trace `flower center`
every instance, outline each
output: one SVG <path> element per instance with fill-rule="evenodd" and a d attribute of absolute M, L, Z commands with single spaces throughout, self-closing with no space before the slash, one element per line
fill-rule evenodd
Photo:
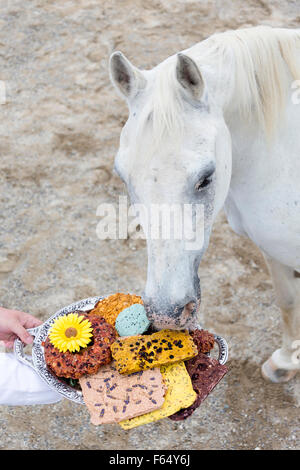
<path fill-rule="evenodd" d="M 74 327 L 70 327 L 65 330 L 65 336 L 69 338 L 74 337 L 78 336 L 77 335 L 77 331 Z"/>

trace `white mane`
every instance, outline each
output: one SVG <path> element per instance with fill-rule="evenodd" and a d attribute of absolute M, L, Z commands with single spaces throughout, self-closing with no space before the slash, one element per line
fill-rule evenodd
<path fill-rule="evenodd" d="M 256 118 L 268 135 L 272 134 L 282 116 L 288 93 L 290 89 L 291 80 L 300 79 L 300 30 L 294 30 L 274 28 L 260 26 L 258 27 L 218 33 L 199 43 L 184 52 L 196 62 L 200 69 L 208 67 L 214 71 L 213 75 L 217 78 L 215 86 L 217 93 L 223 94 L 224 100 L 222 104 L 225 113 L 236 108 L 248 120 Z M 145 117 L 153 112 L 153 137 L 156 142 L 166 133 L 172 136 L 179 134 L 183 124 L 182 117 L 183 102 L 175 72 L 176 62 L 176 54 L 157 66 L 155 70 L 155 81 L 152 92 L 152 98 L 144 112 Z M 230 88 L 224 90 L 226 84 L 230 84 Z"/>

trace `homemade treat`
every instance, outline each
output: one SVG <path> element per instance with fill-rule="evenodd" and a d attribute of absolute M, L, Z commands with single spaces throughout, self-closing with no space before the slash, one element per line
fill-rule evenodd
<path fill-rule="evenodd" d="M 114 342 L 116 335 L 114 328 L 110 325 L 101 317 L 94 315 L 81 314 L 81 312 L 75 312 L 89 319 L 93 330 L 93 336 L 91 344 L 77 352 L 61 352 L 51 344 L 49 337 L 45 340 L 44 348 L 45 360 L 47 365 L 58 377 L 62 377 L 76 379 L 86 374 L 95 374 L 102 365 L 108 364 L 111 360 L 111 356 L 110 345 Z"/>
<path fill-rule="evenodd" d="M 138 416 L 132 419 L 122 421 L 119 423 L 123 429 L 129 429 L 168 417 L 182 408 L 190 406 L 195 400 L 197 396 L 193 389 L 191 381 L 186 369 L 183 361 L 174 364 L 163 366 L 160 368 L 167 391 L 165 396 L 165 400 L 161 408 L 141 416 Z"/>
<path fill-rule="evenodd" d="M 199 353 L 196 357 L 190 360 L 185 363 L 188 373 L 191 378 L 193 387 L 197 394 L 197 398 L 193 404 L 185 409 L 179 411 L 170 417 L 170 419 L 177 421 L 186 419 L 188 417 L 195 411 L 211 392 L 228 371 L 228 369 L 225 365 L 221 365 L 217 360 L 209 357 L 203 353 Z"/>
<path fill-rule="evenodd" d="M 130 294 L 116 293 L 98 302 L 90 314 L 94 314 L 98 315 L 102 317 L 110 324 L 114 326 L 117 317 L 121 311 L 130 306 L 134 304 L 143 304 L 142 300 L 140 296 L 132 295 Z"/>
<path fill-rule="evenodd" d="M 134 304 L 127 308 L 122 311 L 118 316 L 115 323 L 115 327 L 117 331 L 120 336 L 133 336 L 144 333 L 150 326 L 150 322 L 147 317 L 145 309 L 142 304 Z"/>
<path fill-rule="evenodd" d="M 168 330 L 162 330 L 151 335 L 141 335 L 123 338 L 118 338 L 111 346 L 112 355 L 116 362 L 116 367 L 119 372 L 123 374 L 129 374 L 134 372 L 172 363 L 182 360 L 189 359 L 197 355 L 197 347 L 188 333 L 182 331 Z"/>
<path fill-rule="evenodd" d="M 212 349 L 213 349 L 215 341 L 214 336 L 214 335 L 206 330 L 200 329 L 202 330 L 196 329 L 190 333 L 196 346 L 197 346 L 198 352 L 207 353 Z"/>
<path fill-rule="evenodd" d="M 89 410 L 91 417 L 91 423 L 96 425 L 119 422 L 119 421 L 141 415 L 161 408 L 164 402 L 164 397 L 166 390 L 162 379 L 162 375 L 159 368 L 148 370 L 125 376 L 120 375 L 116 370 L 113 362 L 109 365 L 101 367 L 97 374 L 90 376 L 85 376 L 80 379 L 80 384 L 82 388 L 85 403 Z"/>

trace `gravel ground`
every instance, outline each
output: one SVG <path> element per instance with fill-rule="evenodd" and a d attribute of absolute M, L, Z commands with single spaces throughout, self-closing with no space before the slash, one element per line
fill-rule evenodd
<path fill-rule="evenodd" d="M 107 60 L 113 49 L 121 49 L 137 66 L 149 68 L 173 53 L 189 46 L 216 31 L 259 24 L 300 27 L 299 1 L 229 0 L 150 0 L 146 2 L 129 0 L 51 0 L 22 2 L 18 0 L 2 1 L 0 12 L 0 80 L 6 81 L 7 103 L 1 106 L 0 143 L 1 159 L 0 212 L 0 293 L 2 305 L 28 311 L 44 320 L 63 306 L 85 297 L 117 291 L 141 293 L 145 282 L 146 252 L 144 242 L 131 239 L 102 241 L 96 237 L 97 206 L 104 201 L 117 203 L 119 195 L 125 193 L 124 186 L 112 170 L 120 130 L 126 118 L 126 106 L 116 95 L 108 79 Z M 280 339 L 280 313 L 275 304 L 272 285 L 261 255 L 252 243 L 235 235 L 221 213 L 216 224 L 210 247 L 200 267 L 203 300 L 201 309 L 202 325 L 228 338 L 230 349 L 230 372 L 214 392 L 189 420 L 179 424 L 166 420 L 126 432 L 116 425 L 92 427 L 86 408 L 65 400 L 53 406 L 19 407 L 2 407 L 0 411 L 0 449 L 299 449 L 300 376 L 285 385 L 266 384 L 260 376 L 260 365 L 277 346 Z"/>

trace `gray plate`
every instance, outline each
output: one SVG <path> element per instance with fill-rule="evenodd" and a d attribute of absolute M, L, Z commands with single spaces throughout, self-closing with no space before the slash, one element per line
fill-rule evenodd
<path fill-rule="evenodd" d="M 46 339 L 50 329 L 54 321 L 57 317 L 65 315 L 74 311 L 80 311 L 85 312 L 91 310 L 99 300 L 103 300 L 103 297 L 91 297 L 74 303 L 61 309 L 53 315 L 44 323 L 41 326 L 34 328 L 28 330 L 34 338 L 31 357 L 25 354 L 23 349 L 24 345 L 19 338 L 14 341 L 14 352 L 16 356 L 20 361 L 34 369 L 37 373 L 48 385 L 52 389 L 63 396 L 63 397 L 80 404 L 84 404 L 82 392 L 68 385 L 61 379 L 54 375 L 47 367 L 44 356 L 44 349 L 42 344 Z M 228 357 L 228 347 L 226 342 L 222 337 L 215 335 L 215 340 L 219 348 L 219 357 L 218 359 L 221 364 L 225 364 Z"/>

